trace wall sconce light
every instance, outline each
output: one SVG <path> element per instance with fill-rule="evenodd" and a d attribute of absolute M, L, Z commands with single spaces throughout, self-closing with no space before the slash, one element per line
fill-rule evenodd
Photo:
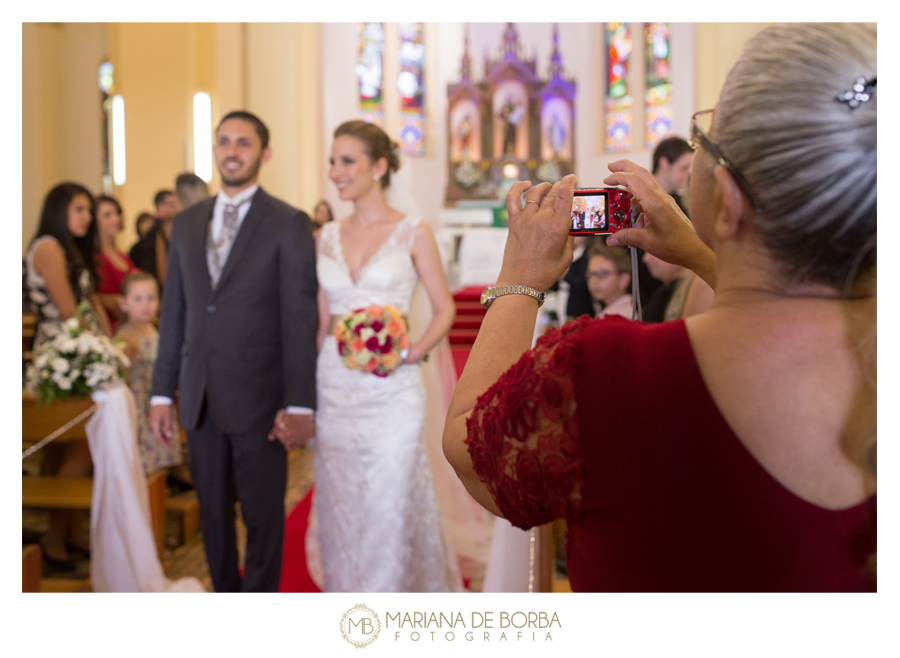
<path fill-rule="evenodd" d="M 196 92 L 193 98 L 194 162 L 194 173 L 209 184 L 212 180 L 213 171 L 212 164 L 212 123 L 211 100 L 209 94 L 205 92 Z"/>
<path fill-rule="evenodd" d="M 124 116 L 124 101 L 121 95 L 115 95 L 112 100 L 112 132 L 113 172 L 113 177 L 115 185 L 120 186 L 124 184 L 126 179 L 125 131 Z"/>

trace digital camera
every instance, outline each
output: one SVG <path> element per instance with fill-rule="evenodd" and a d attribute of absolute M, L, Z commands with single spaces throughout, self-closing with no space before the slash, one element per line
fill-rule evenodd
<path fill-rule="evenodd" d="M 575 189 L 571 214 L 572 224 L 570 235 L 581 235 L 610 234 L 633 225 L 629 192 L 625 188 L 615 187 L 605 187 L 603 188 L 583 188 Z"/>

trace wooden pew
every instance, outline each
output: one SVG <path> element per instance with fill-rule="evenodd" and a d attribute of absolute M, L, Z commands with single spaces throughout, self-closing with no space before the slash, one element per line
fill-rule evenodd
<path fill-rule="evenodd" d="M 36 544 L 31 544 L 23 547 L 22 560 L 22 592 L 26 593 L 41 592 L 41 571 L 42 555 L 40 547 Z"/>
<path fill-rule="evenodd" d="M 22 476 L 22 507 L 76 509 L 90 510 L 93 479 L 89 478 L 63 478 L 52 476 Z M 93 403 L 90 399 L 74 400 L 36 407 L 34 397 L 23 392 L 23 443 L 35 443 L 88 409 Z M 166 488 L 165 474 L 159 471 L 148 478 L 151 518 L 157 552 L 161 559 L 165 543 Z M 60 436 L 54 441 L 86 440 L 85 419 Z"/>

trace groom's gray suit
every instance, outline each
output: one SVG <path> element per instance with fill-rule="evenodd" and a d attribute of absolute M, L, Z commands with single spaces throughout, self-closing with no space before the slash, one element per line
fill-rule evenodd
<path fill-rule="evenodd" d="M 190 470 L 200 503 L 201 527 L 212 580 L 217 591 L 276 591 L 280 580 L 287 460 L 283 444 L 267 439 L 278 410 L 291 405 L 316 409 L 315 367 L 317 326 L 315 252 L 308 215 L 268 195 L 261 188 L 255 192 L 214 290 L 207 263 L 207 245 L 215 197 L 194 205 L 174 218 L 161 314 L 158 354 L 153 376 L 152 395 L 172 397 L 178 388 L 181 423 L 187 432 Z M 243 579 L 239 574 L 234 524 L 234 502 L 240 500 L 242 518 L 249 532 Z"/>

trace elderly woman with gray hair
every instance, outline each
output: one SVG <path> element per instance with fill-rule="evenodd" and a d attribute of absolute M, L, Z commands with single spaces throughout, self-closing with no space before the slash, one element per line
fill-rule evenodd
<path fill-rule="evenodd" d="M 640 247 L 660 258 L 693 270 L 716 290 L 710 310 L 685 320 L 649 325 L 618 318 L 582 319 L 548 333 L 529 351 L 539 299 L 572 261 L 569 212 L 576 180 L 570 175 L 555 185 L 518 183 L 509 192 L 510 233 L 497 286 L 520 286 L 524 294 L 486 294 L 493 300 L 453 398 L 444 434 L 444 451 L 470 492 L 485 507 L 523 529 L 561 517 L 568 521 L 567 568 L 574 591 L 862 591 L 875 589 L 876 251 L 876 31 L 872 25 L 794 23 L 771 26 L 752 38 L 728 77 L 715 110 L 697 113 L 692 120 L 691 224 L 647 171 L 627 161 L 613 162 L 605 184 L 627 186 L 638 213 L 634 226 L 611 236 L 609 243 Z"/>

